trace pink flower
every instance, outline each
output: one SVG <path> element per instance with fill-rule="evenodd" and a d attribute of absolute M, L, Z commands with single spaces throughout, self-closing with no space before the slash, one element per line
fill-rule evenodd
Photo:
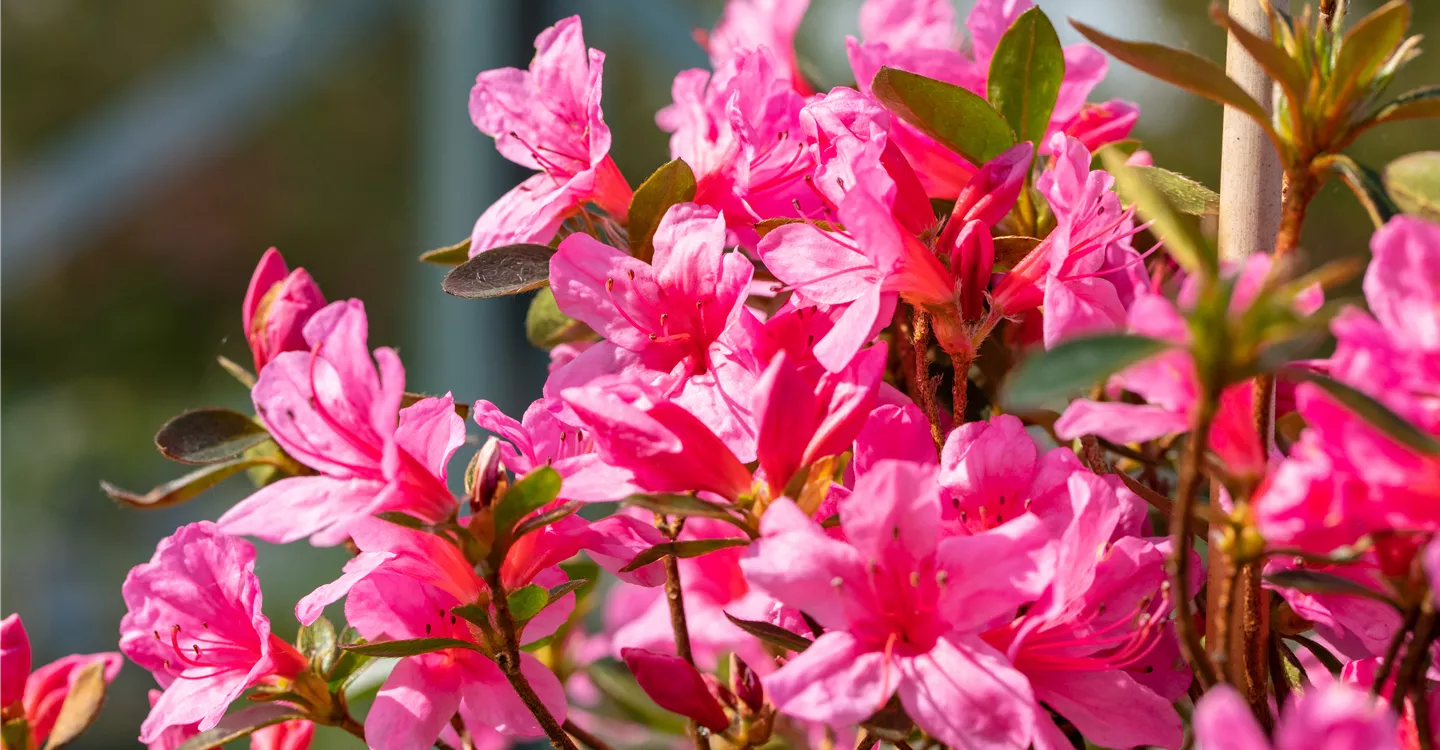
<path fill-rule="evenodd" d="M 1061 128 L 1067 136 L 1079 140 L 1085 148 L 1093 152 L 1105 145 L 1126 139 L 1138 121 L 1139 109 L 1135 104 L 1120 99 L 1113 99 L 1100 104 L 1085 104 L 1077 114 Z"/>
<path fill-rule="evenodd" d="M 476 402 L 472 411 L 478 425 L 502 438 L 501 459 L 504 466 L 518 477 L 542 466 L 550 466 L 563 476 L 561 499 L 588 502 L 618 500 L 638 491 L 628 471 L 604 464 L 596 450 L 594 441 L 581 426 L 564 421 L 563 404 L 553 399 L 543 398 L 532 403 L 519 422 L 505 415 L 494 404 L 484 400 Z"/>
<path fill-rule="evenodd" d="M 1275 730 L 1273 744 L 1265 736 L 1244 698 L 1234 688 L 1221 684 L 1208 691 L 1198 704 L 1195 713 L 1195 730 L 1198 750 L 1311 750 L 1322 747 L 1328 750 L 1377 750 L 1398 749 L 1396 719 L 1389 710 L 1366 693 L 1340 683 L 1330 683 L 1293 698 L 1285 707 Z"/>
<path fill-rule="evenodd" d="M 543 31 L 535 40 L 536 54 L 528 70 L 506 68 L 481 72 L 470 94 L 470 116 L 479 131 L 496 138 L 497 150 L 512 162 L 539 171 L 498 200 L 477 219 L 471 238 L 470 256 L 494 247 L 523 242 L 548 242 L 563 221 L 592 201 L 614 217 L 626 217 L 632 190 L 608 154 L 612 137 L 602 115 L 600 102 L 604 53 L 585 47 L 579 16 L 572 16 Z"/>
<path fill-rule="evenodd" d="M 948 49 L 958 46 L 954 5 L 948 0 L 866 0 L 859 10 L 859 25 L 862 36 L 867 42 L 881 42 L 896 48 L 923 48 Z"/>
<path fill-rule="evenodd" d="M 132 568 L 121 589 L 129 612 L 121 620 L 120 650 L 135 663 L 151 672 L 165 690 L 141 727 L 141 742 L 155 742 L 167 728 L 197 723 L 202 732 L 215 727 L 231 703 L 251 686 L 278 679 L 292 678 L 305 667 L 305 659 L 294 648 L 271 633 L 269 619 L 262 613 L 260 585 L 254 573 L 255 551 L 250 543 L 220 533 L 210 521 L 185 525 L 160 542 L 150 562 Z"/>
<path fill-rule="evenodd" d="M 43 747 L 52 730 L 64 703 L 81 671 L 95 663 L 102 664 L 104 681 L 108 684 L 113 681 L 123 664 L 123 656 L 113 652 L 66 656 L 31 671 L 31 651 L 27 633 L 18 614 L 13 614 L 0 621 L 0 695 L 0 707 L 5 709 L 6 721 L 23 717 L 30 731 L 30 747 Z"/>
<path fill-rule="evenodd" d="M 1017 608 L 1038 596 L 1048 574 L 1043 525 L 1029 515 L 982 534 L 939 539 L 940 505 L 933 467 L 901 462 L 880 462 L 858 477 L 853 495 L 840 503 L 841 526 L 848 543 L 833 539 L 786 498 L 771 505 L 762 520 L 762 537 L 741 565 L 749 582 L 810 616 L 827 629 L 809 648 L 764 680 L 766 692 L 780 711 L 800 719 L 842 726 L 863 720 L 883 706 L 896 691 L 910 718 L 940 741 L 954 746 L 1023 748 L 1029 744 L 1034 726 L 1033 695 L 1027 682 L 1002 654 L 979 638 L 977 633 L 1013 617 Z"/>
<path fill-rule="evenodd" d="M 1393 608 L 1379 601 L 1351 594 L 1311 592 L 1271 585 L 1297 615 L 1315 624 L 1315 632 L 1331 650 L 1350 659 L 1362 659 L 1383 654 L 1394 634 L 1401 626 L 1401 615 Z M 1388 590 L 1382 572 L 1373 554 L 1355 563 L 1344 565 L 1305 565 L 1299 560 L 1291 561 L 1281 557 L 1271 557 L 1265 566 L 1266 574 L 1289 569 L 1315 570 L 1327 575 L 1339 577 L 1380 593 Z"/>
<path fill-rule="evenodd" d="M 724 221 L 714 209 L 692 204 L 672 206 L 656 229 L 654 262 L 648 264 L 581 234 L 567 238 L 551 261 L 551 284 L 559 307 L 565 314 L 583 321 L 606 337 L 551 377 L 546 394 L 556 396 L 567 385 L 581 385 L 599 375 L 629 371 L 711 419 L 728 445 L 741 454 L 753 453 L 753 431 L 737 398 L 748 391 L 754 379 L 742 347 L 730 340 L 741 314 L 754 267 L 742 254 L 726 253 Z"/>
<path fill-rule="evenodd" d="M 810 0 L 728 0 L 720 20 L 712 31 L 698 39 L 708 51 L 713 69 L 719 70 L 748 52 L 764 49 L 789 68 L 785 73 L 798 93 L 805 95 L 812 93 L 809 85 L 799 68 L 794 49 L 794 41 Z"/>
<path fill-rule="evenodd" d="M 761 48 L 743 52 L 710 72 L 696 68 L 678 73 L 672 85 L 673 103 L 658 112 L 655 119 L 662 130 L 669 132 L 671 157 L 682 159 L 691 167 L 697 179 L 696 203 L 720 210 L 739 243 L 753 248 L 756 237 L 752 224 L 764 219 L 797 215 L 794 205 L 797 200 L 804 212 L 813 212 L 820 206 L 817 197 L 804 180 L 814 166 L 801 134 L 799 115 L 805 99 L 796 92 L 773 51 Z"/>
<path fill-rule="evenodd" d="M 381 688 L 364 725 L 370 747 L 416 750 L 430 748 L 457 711 L 467 726 L 488 727 L 508 736 L 538 736 L 544 732 L 486 651 L 478 627 L 450 613 L 453 608 L 482 601 L 488 591 L 483 580 L 455 546 L 441 537 L 389 524 L 375 524 L 358 528 L 354 542 L 362 552 L 347 565 L 345 574 L 301 600 L 295 612 L 302 623 L 313 621 L 327 603 L 346 597 L 346 621 L 370 642 L 424 638 L 453 638 L 469 644 L 402 658 Z M 569 542 L 540 530 L 524 537 L 507 555 L 500 577 L 509 592 L 533 582 L 546 587 L 563 583 L 566 577 L 555 565 L 575 552 Z M 529 653 L 521 653 L 521 670 L 552 715 L 563 722 L 566 706 L 563 689 L 555 675 Z M 568 618 L 574 607 L 574 594 L 570 594 L 544 609 L 518 632 L 522 646 L 547 636 Z"/>
<path fill-rule="evenodd" d="M 302 332 L 309 318 L 325 305 L 323 294 L 307 272 L 300 267 L 290 272 L 278 250 L 270 248 L 262 257 L 254 272 L 242 306 L 242 318 L 246 339 L 252 352 L 257 373 L 279 353 L 309 349 Z"/>
<path fill-rule="evenodd" d="M 314 723 L 307 720 L 292 720 L 260 729 L 250 735 L 250 750 L 307 750 L 313 737 Z M 197 723 L 181 726 L 170 726 L 155 740 L 147 743 L 148 750 L 176 750 L 188 740 L 200 733 Z M 162 691 L 151 689 L 148 694 L 150 705 L 154 706 L 162 695 Z"/>
<path fill-rule="evenodd" d="M 1042 598 L 1019 619 L 986 635 L 987 641 L 1005 651 L 1030 682 L 1036 698 L 1068 719 L 1092 742 L 1109 747 L 1155 746 L 1178 749 L 1183 737 L 1182 723 L 1170 703 L 1178 696 L 1161 695 L 1143 682 L 1146 656 L 1170 636 L 1168 617 L 1170 605 L 1165 589 L 1164 554 L 1152 544 L 1132 536 L 1117 536 L 1130 509 L 1101 478 L 1089 473 L 1075 473 L 1068 481 L 1075 516 L 1059 540 L 1054 578 Z M 1064 750 L 1071 745 L 1038 704 L 1035 708 L 1037 726 L 1036 747 L 1040 750 Z"/>
<path fill-rule="evenodd" d="M 723 732 L 729 727 L 730 721 L 723 708 L 710 692 L 700 673 L 691 665 L 678 657 L 638 648 L 625 648 L 620 654 L 642 689 L 664 709 L 692 719 L 713 732 Z"/>
<path fill-rule="evenodd" d="M 266 368 L 251 393 L 258 415 L 285 452 L 319 474 L 282 479 L 259 490 L 223 515 L 218 526 L 227 533 L 253 536 L 282 544 L 307 537 L 319 547 L 338 544 L 375 513 L 388 510 L 405 512 L 430 521 L 439 521 L 454 508 L 455 501 L 446 484 L 446 463 L 464 439 L 464 421 L 455 414 L 450 396 L 425 399 L 400 411 L 405 371 L 393 349 L 376 348 L 373 362 L 366 348 L 367 322 L 363 306 L 357 299 L 333 303 L 315 315 L 304 330 L 313 351 L 283 353 Z"/>

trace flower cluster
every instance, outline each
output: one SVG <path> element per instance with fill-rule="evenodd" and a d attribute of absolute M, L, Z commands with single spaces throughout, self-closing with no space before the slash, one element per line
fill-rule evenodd
<path fill-rule="evenodd" d="M 1061 47 L 1049 20 L 1025 0 L 980 0 L 960 27 L 947 0 L 866 0 L 846 49 L 856 84 L 821 90 L 793 49 L 806 0 L 731 0 L 714 30 L 697 34 L 713 69 L 681 71 L 656 123 L 669 134 L 672 160 L 633 190 L 612 159 L 601 99 L 604 54 L 586 46 L 578 16 L 542 32 L 531 67 L 481 72 L 469 97 L 472 120 L 505 157 L 536 172 L 481 214 L 468 241 L 425 257 L 452 265 L 446 292 L 483 298 L 534 290 L 528 333 L 552 355 L 543 393 L 518 419 L 490 403 L 408 393 L 398 352 L 371 346 L 362 302 L 326 299 L 310 276 L 266 252 L 246 293 L 241 316 L 257 372 L 225 362 L 250 391 L 254 415 L 209 408 L 175 417 L 156 438 L 165 455 L 202 468 L 143 496 L 106 488 L 130 506 L 170 505 L 247 468 L 259 489 L 217 518 L 182 526 L 126 577 L 120 651 L 159 683 L 139 738 L 152 747 L 203 750 L 250 733 L 253 743 L 304 750 L 316 725 L 340 727 L 378 750 L 493 747 L 541 735 L 560 748 L 643 743 L 652 731 L 705 748 L 791 744 L 1060 750 L 1073 747 L 1330 748 L 1431 747 L 1440 716 L 1436 597 L 1440 555 L 1440 223 L 1379 206 L 1362 307 L 1331 302 L 1347 264 L 1301 273 L 1293 242 L 1312 190 L 1291 190 L 1276 252 L 1223 261 L 1182 214 L 1213 211 L 1213 192 L 1157 166 L 1129 135 L 1139 110 L 1127 101 L 1088 102 L 1108 60 L 1090 44 Z M 116 655 L 73 656 L 30 674 L 23 628 L 5 620 L 4 737 L 20 721 L 29 747 L 44 741 L 89 663 L 113 678 Z M 293 645 L 271 631 L 248 538 L 347 548 L 350 562 L 294 609 L 301 633 Z M 1367 51 L 1323 21 L 1326 65 L 1301 69 L 1317 52 L 1293 40 L 1313 19 L 1275 16 L 1273 51 L 1320 85 L 1338 75 L 1371 97 L 1414 49 L 1408 41 Z M 1181 58 L 1080 28 L 1107 52 L 1244 110 L 1234 91 L 1159 62 Z M 1293 186 L 1339 164 L 1334 139 L 1304 151 L 1297 125 L 1278 134 Z M 1337 344 L 1328 359 L 1309 358 L 1329 331 Z M 1392 4 L 1356 26 L 1394 24 Z M 467 448 L 467 419 L 492 436 Z M 449 472 L 458 451 L 470 456 L 462 478 Z M 363 716 L 350 702 L 374 691 Z"/>

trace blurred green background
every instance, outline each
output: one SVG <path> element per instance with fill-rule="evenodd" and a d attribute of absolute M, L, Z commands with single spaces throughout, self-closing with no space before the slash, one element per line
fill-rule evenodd
<path fill-rule="evenodd" d="M 97 489 L 100 479 L 139 491 L 184 472 L 155 453 L 150 437 L 166 418 L 187 408 L 210 405 L 248 408 L 247 394 L 214 363 L 217 354 L 248 363 L 238 310 L 252 266 L 267 246 L 278 246 L 292 264 L 308 267 L 329 298 L 362 297 L 371 313 L 371 345 L 397 345 L 407 364 L 410 390 L 454 393 L 459 401 L 488 397 L 516 416 L 539 393 L 545 359 L 523 342 L 523 300 L 467 302 L 447 298 L 438 288 L 442 272 L 414 261 L 420 251 L 460 240 L 489 201 L 522 178 L 469 123 L 466 106 L 470 83 L 480 69 L 528 63 L 533 35 L 556 19 L 579 12 L 590 44 L 607 52 L 604 110 L 614 133 L 614 157 L 634 185 L 667 158 L 667 140 L 652 121 L 677 70 L 706 64 L 688 31 L 712 25 L 721 10 L 718 0 L 611 0 L 590 2 L 469 0 L 9 0 L 0 8 L 0 154 L 3 158 L 3 310 L 0 314 L 0 407 L 3 515 L 0 610 L 25 618 L 39 665 L 65 654 L 115 649 L 122 579 L 176 525 L 216 516 L 246 491 L 238 479 L 185 506 L 147 513 L 117 509 Z M 1218 185 L 1220 109 L 1115 64 L 1094 99 L 1127 97 L 1143 107 L 1138 130 L 1158 164 Z M 1059 19 L 1075 16 L 1115 35 L 1167 42 L 1220 60 L 1225 42 L 1198 0 L 1041 0 L 1068 44 L 1078 38 Z M 339 571 L 343 550 L 261 546 L 258 568 L 277 633 L 293 635 L 292 603 Z M 813 0 L 798 47 L 830 85 L 848 82 L 842 36 L 855 32 L 857 0 Z M 1311 259 L 1363 252 L 1369 228 L 1363 213 L 1337 183 L 1329 185 L 1312 211 L 1303 244 Z M 79 747 L 132 747 L 152 678 L 131 664 L 123 672 L 100 721 Z M 1351 153 L 1374 168 L 1406 152 L 1440 146 L 1430 121 L 1409 121 L 1364 136 Z M 1407 69 L 1395 92 L 1440 80 L 1440 55 L 1427 55 Z M 1414 32 L 1440 32 L 1440 2 L 1417 2 Z M 350 740 L 321 730 L 319 745 L 342 746 Z M 1354 13 L 1373 9 L 1375 0 L 1357 0 Z"/>

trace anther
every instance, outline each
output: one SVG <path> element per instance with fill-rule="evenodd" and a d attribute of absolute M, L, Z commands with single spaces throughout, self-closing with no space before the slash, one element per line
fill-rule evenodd
<path fill-rule="evenodd" d="M 843 585 L 843 581 L 841 577 L 836 576 L 831 579 L 830 584 L 833 587 L 838 589 Z"/>
<path fill-rule="evenodd" d="M 613 278 L 607 277 L 605 284 L 607 291 L 613 291 L 613 287 L 614 283 Z"/>
<path fill-rule="evenodd" d="M 635 278 L 635 273 L 633 269 L 626 269 L 626 274 L 628 279 L 633 281 Z"/>

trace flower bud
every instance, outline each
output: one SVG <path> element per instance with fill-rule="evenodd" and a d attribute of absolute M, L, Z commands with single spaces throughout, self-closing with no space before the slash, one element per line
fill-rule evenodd
<path fill-rule="evenodd" d="M 730 656 L 731 661 L 730 672 L 733 692 L 752 714 L 760 711 L 764 703 L 764 690 L 758 676 L 748 666 L 745 662 L 732 652 Z"/>
<path fill-rule="evenodd" d="M 262 257 L 253 275 L 242 306 L 242 317 L 246 338 L 252 352 L 257 373 L 273 358 L 283 352 L 309 349 L 302 334 L 305 323 L 326 304 L 319 288 L 304 269 L 289 270 L 278 250 L 270 248 Z"/>
<path fill-rule="evenodd" d="M 958 196 L 949 221 L 954 227 L 953 233 L 948 225 L 944 235 L 951 237 L 961 229 L 964 223 L 974 220 L 982 221 L 986 226 L 993 226 L 1001 221 L 1013 207 L 1025 182 L 1033 154 L 1033 145 L 1028 142 L 1022 142 L 999 155 L 989 162 L 969 180 Z M 949 243 L 942 239 L 941 247 L 948 247 Z"/>
<path fill-rule="evenodd" d="M 644 692 L 662 708 L 691 719 L 713 732 L 722 732 L 728 728 L 730 721 L 723 708 L 709 690 L 701 674 L 689 663 L 678 657 L 638 648 L 621 649 L 622 658 Z"/>
<path fill-rule="evenodd" d="M 8 707 L 22 700 L 26 682 L 31 670 L 31 653 L 28 635 L 18 614 L 13 614 L 0 621 L 0 707 Z"/>
<path fill-rule="evenodd" d="M 988 287 L 995 260 L 995 247 L 989 228 L 983 221 L 973 219 L 966 222 L 956 238 L 949 260 L 951 271 L 956 281 L 960 309 L 963 319 L 970 321 L 980 320 L 984 313 L 985 293 Z"/>

